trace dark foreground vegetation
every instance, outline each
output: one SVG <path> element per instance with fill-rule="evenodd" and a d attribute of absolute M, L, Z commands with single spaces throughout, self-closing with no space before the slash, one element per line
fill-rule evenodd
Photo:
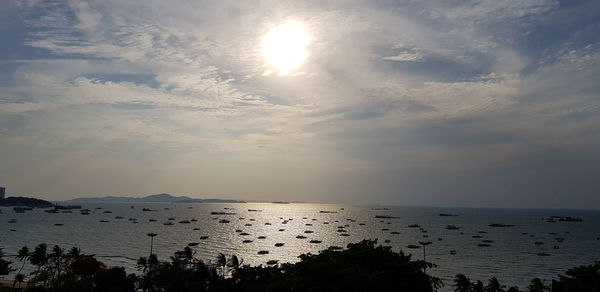
<path fill-rule="evenodd" d="M 137 262 L 138 274 L 127 274 L 123 267 L 107 267 L 92 255 L 86 255 L 74 247 L 67 251 L 57 246 L 50 249 L 43 243 L 31 250 L 25 246 L 18 252 L 16 265 L 4 259 L 0 250 L 0 276 L 17 272 L 11 287 L 0 288 L 0 291 L 49 292 L 93 291 L 98 292 L 121 292 L 146 291 L 150 292 L 227 291 L 394 291 L 421 292 L 434 291 L 443 285 L 440 279 L 428 275 L 425 271 L 434 265 L 419 260 L 411 261 L 411 256 L 391 251 L 389 247 L 377 246 L 376 241 L 366 240 L 350 245 L 344 250 L 327 249 L 317 254 L 301 254 L 299 263 L 254 267 L 244 264 L 235 255 L 228 258 L 220 253 L 215 264 L 208 264 L 196 258 L 193 251 L 188 247 L 181 251 L 176 251 L 169 261 L 159 261 L 155 255 L 141 258 Z M 486 285 L 480 281 L 473 282 L 463 275 L 457 275 L 452 286 L 456 292 L 510 292 L 521 291 L 540 292 L 544 291 L 561 292 L 600 291 L 600 262 L 592 265 L 573 268 L 549 284 L 535 278 L 525 290 L 520 290 L 516 287 L 507 288 L 492 277 Z M 35 268 L 27 277 L 21 273 L 26 263 Z"/>

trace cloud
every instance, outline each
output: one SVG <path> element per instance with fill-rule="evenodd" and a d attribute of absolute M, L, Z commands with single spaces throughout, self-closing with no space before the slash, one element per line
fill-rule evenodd
<path fill-rule="evenodd" d="M 87 170 L 85 163 L 67 163 L 71 159 L 94 156 L 98 165 L 112 165 L 135 182 L 140 180 L 133 172 L 147 173 L 146 168 L 161 170 L 163 184 L 185 193 L 204 186 L 214 192 L 237 193 L 243 197 L 275 199 L 278 193 L 287 193 L 283 181 L 297 188 L 288 195 L 324 201 L 370 202 L 363 193 L 376 188 L 376 199 L 399 204 L 436 203 L 453 204 L 453 199 L 434 195 L 453 187 L 460 204 L 485 204 L 486 199 L 475 196 L 489 188 L 518 182 L 522 189 L 505 189 L 539 198 L 547 189 L 537 186 L 545 175 L 571 186 L 569 175 L 580 172 L 588 187 L 580 189 L 587 194 L 597 187 L 586 179 L 595 169 L 569 150 L 583 152 L 592 160 L 597 159 L 599 102 L 597 80 L 600 40 L 591 33 L 598 23 L 590 12 L 598 8 L 592 2 L 568 5 L 548 0 L 496 1 L 413 1 L 383 2 L 361 1 L 320 2 L 266 1 L 251 3 L 236 1 L 184 1 L 174 4 L 161 1 L 29 1 L 10 2 L 19 18 L 14 34 L 22 37 L 8 46 L 29 49 L 17 57 L 2 61 L 0 72 L 0 133 L 4 152 L 22 159 L 0 169 L 2 175 L 14 168 L 24 171 L 33 164 L 26 157 L 48 160 L 34 153 L 57 153 L 51 165 L 62 165 L 70 173 Z M 299 72 L 283 77 L 272 74 L 259 49 L 261 36 L 271 27 L 289 19 L 304 22 L 313 38 L 306 61 Z M 545 168 L 539 166 L 554 152 L 563 157 Z M 135 185 L 124 182 L 115 192 L 135 192 Z M 194 171 L 209 177 L 202 186 L 194 182 Z M 39 190 L 27 183 L 19 183 L 22 192 Z M 73 193 L 57 184 L 55 194 Z M 510 173 L 521 173 L 533 182 L 523 181 Z M 424 197 L 400 195 L 398 189 Z M 550 170 L 567 164 L 564 173 Z M 439 188 L 431 185 L 436 179 L 444 182 Z M 565 189 L 556 201 L 567 200 Z"/>

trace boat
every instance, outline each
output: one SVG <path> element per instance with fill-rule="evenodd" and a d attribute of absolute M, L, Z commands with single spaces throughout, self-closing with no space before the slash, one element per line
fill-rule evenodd
<path fill-rule="evenodd" d="M 407 226 L 410 228 L 420 228 L 421 226 L 417 224 L 412 224 Z"/>
<path fill-rule="evenodd" d="M 313 233 L 315 232 L 311 230 L 305 230 L 304 233 L 308 234 Z"/>
<path fill-rule="evenodd" d="M 276 244 L 273 246 L 278 247 L 284 246 L 284 243 L 274 243 Z"/>
<path fill-rule="evenodd" d="M 44 210 L 44 212 L 52 214 L 56 214 L 60 212 L 59 211 L 55 209 L 52 209 L 48 210 Z"/>
<path fill-rule="evenodd" d="M 298 239 L 304 239 L 307 237 L 305 236 L 299 235 L 295 237 Z"/>
<path fill-rule="evenodd" d="M 259 236 L 256 238 L 261 239 L 266 239 L 266 236 Z"/>
<path fill-rule="evenodd" d="M 236 215 L 236 213 L 227 212 L 219 211 L 214 211 L 209 214 L 214 215 Z"/>
<path fill-rule="evenodd" d="M 188 220 L 183 220 L 178 222 L 181 224 L 190 224 L 190 221 Z"/>
<path fill-rule="evenodd" d="M 188 247 L 189 246 L 191 247 L 196 246 L 200 244 L 197 242 L 190 242 L 192 243 L 188 243 Z"/>
<path fill-rule="evenodd" d="M 154 212 L 157 210 L 153 210 L 148 208 L 143 208 L 142 211 L 145 212 Z"/>
<path fill-rule="evenodd" d="M 54 226 L 63 226 L 63 224 L 59 223 L 55 223 Z"/>
<path fill-rule="evenodd" d="M 257 253 L 260 255 L 269 254 L 269 251 L 265 250 L 261 250 Z"/>
<path fill-rule="evenodd" d="M 447 225 L 446 228 L 448 230 L 459 230 L 460 228 L 454 225 Z"/>
<path fill-rule="evenodd" d="M 246 243 L 251 243 L 254 241 L 252 240 L 244 240 L 241 242 Z"/>
<path fill-rule="evenodd" d="M 218 222 L 221 223 L 230 223 L 230 221 L 225 219 L 222 219 Z"/>
<path fill-rule="evenodd" d="M 106 220 L 100 220 L 101 223 L 107 223 L 110 221 Z"/>
<path fill-rule="evenodd" d="M 490 227 L 513 227 L 516 225 L 508 224 L 494 223 L 487 225 Z"/>
<path fill-rule="evenodd" d="M 278 260 L 269 260 L 268 262 L 267 260 L 267 265 L 274 265 L 278 263 Z"/>
<path fill-rule="evenodd" d="M 546 253 L 539 253 L 536 255 L 541 256 L 550 256 L 550 254 Z"/>
<path fill-rule="evenodd" d="M 394 235 L 400 234 L 400 233 L 396 231 L 393 231 L 389 233 L 394 234 L 396 234 Z"/>
<path fill-rule="evenodd" d="M 278 229 L 279 232 L 281 232 L 285 231 L 285 229 Z"/>
<path fill-rule="evenodd" d="M 320 240 L 310 240 L 310 244 L 311 243 L 317 244 L 323 242 Z"/>
<path fill-rule="evenodd" d="M 201 240 L 205 240 L 209 238 L 209 236 L 201 236 L 200 238 Z"/>
<path fill-rule="evenodd" d="M 351 236 L 347 233 L 341 233 L 340 236 L 345 236 L 343 237 Z"/>
<path fill-rule="evenodd" d="M 328 214 L 339 213 L 336 211 L 330 211 L 323 210 L 319 211 L 319 213 L 324 214 Z"/>
<path fill-rule="evenodd" d="M 247 236 L 251 234 L 244 232 L 240 233 L 239 235 L 243 236 Z"/>
<path fill-rule="evenodd" d="M 102 213 L 109 214 L 113 212 L 109 210 L 108 210 L 107 210 Z"/>
<path fill-rule="evenodd" d="M 174 223 L 169 221 L 165 222 L 163 225 L 169 226 L 174 225 Z"/>
<path fill-rule="evenodd" d="M 397 216 L 381 215 L 375 215 L 375 218 L 382 219 L 398 219 L 401 217 Z"/>
<path fill-rule="evenodd" d="M 239 229 L 236 229 L 235 232 L 238 233 L 242 232 L 244 230 Z"/>
<path fill-rule="evenodd" d="M 456 250 L 450 250 L 450 254 L 452 255 L 456 255 Z"/>
<path fill-rule="evenodd" d="M 387 239 L 383 241 L 385 242 L 383 243 L 389 243 L 392 241 L 388 239 Z"/>
<path fill-rule="evenodd" d="M 535 241 L 534 244 L 537 245 L 543 245 L 543 242 L 539 241 Z"/>
<path fill-rule="evenodd" d="M 149 222 L 155 222 L 158 220 L 154 219 L 149 219 Z"/>
<path fill-rule="evenodd" d="M 446 217 L 456 217 L 459 215 L 454 214 L 444 213 L 439 213 L 439 216 Z"/>
<path fill-rule="evenodd" d="M 200 228 L 196 228 L 198 227 L 192 229 L 195 231 L 200 230 Z"/>
<path fill-rule="evenodd" d="M 490 244 L 482 243 L 480 243 L 476 246 L 481 247 L 490 247 Z"/>

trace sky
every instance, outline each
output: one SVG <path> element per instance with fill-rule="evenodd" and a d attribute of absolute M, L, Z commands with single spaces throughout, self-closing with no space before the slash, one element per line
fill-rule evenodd
<path fill-rule="evenodd" d="M 23 195 L 52 200 L 111 195 L 141 196 L 165 192 L 199 198 L 300 201 L 326 203 L 436 206 L 600 209 L 600 1 L 555 0 L 250 1 L 0 0 L 0 182 L 10 196 Z M 274 66 L 272 55 L 265 55 L 265 38 L 275 28 L 296 23 L 304 33 L 299 49 L 296 33 L 284 33 L 285 44 L 302 54 L 295 67 L 283 70 Z"/>

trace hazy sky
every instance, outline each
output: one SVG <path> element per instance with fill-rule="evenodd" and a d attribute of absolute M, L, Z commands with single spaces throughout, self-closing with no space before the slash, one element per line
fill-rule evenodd
<path fill-rule="evenodd" d="M 600 208 L 600 1 L 507 0 L 303 1 L 224 1 L 104 0 L 92 1 L 0 0 L 0 184 L 7 187 L 7 195 L 32 195 L 51 200 L 107 195 L 147 195 L 161 192 L 198 197 L 376 204 L 511 207 Z M 263 55 L 262 40 L 273 27 L 290 22 L 301 24 L 309 38 L 303 63 L 283 76 Z"/>

